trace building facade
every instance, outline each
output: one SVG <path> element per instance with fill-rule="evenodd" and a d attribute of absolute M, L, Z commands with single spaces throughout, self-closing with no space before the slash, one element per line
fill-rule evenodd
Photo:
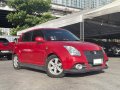
<path fill-rule="evenodd" d="M 114 0 L 52 0 L 52 3 L 55 4 L 62 5 L 66 7 L 70 7 L 82 9 L 87 9 L 96 8 L 104 5 L 112 2 Z"/>
<path fill-rule="evenodd" d="M 51 0 L 52 4 L 52 6 L 51 10 L 52 14 L 56 16 L 57 17 L 61 17 L 67 14 L 69 14 L 83 10 L 97 8 L 103 6 L 112 2 L 113 1 L 115 0 Z"/>

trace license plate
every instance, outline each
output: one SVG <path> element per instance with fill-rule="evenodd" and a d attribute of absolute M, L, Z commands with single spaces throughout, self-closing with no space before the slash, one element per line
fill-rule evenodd
<path fill-rule="evenodd" d="M 94 65 L 98 65 L 103 64 L 103 59 L 94 59 L 93 62 Z"/>

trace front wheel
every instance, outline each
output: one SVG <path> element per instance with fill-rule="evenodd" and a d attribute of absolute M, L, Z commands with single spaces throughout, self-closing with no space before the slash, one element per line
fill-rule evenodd
<path fill-rule="evenodd" d="M 47 71 L 47 75 L 54 78 L 60 78 L 64 76 L 64 74 L 62 64 L 59 58 L 55 55 L 52 55 L 48 57 L 46 67 Z"/>
<path fill-rule="evenodd" d="M 17 55 L 13 55 L 13 65 L 14 69 L 19 70 L 21 67 L 19 62 L 18 57 Z"/>

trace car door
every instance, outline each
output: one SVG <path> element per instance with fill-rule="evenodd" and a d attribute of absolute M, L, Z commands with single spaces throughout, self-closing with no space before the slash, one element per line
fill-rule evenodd
<path fill-rule="evenodd" d="M 19 43 L 20 56 L 21 62 L 26 63 L 30 63 L 30 61 L 32 54 L 31 56 L 32 52 L 31 48 L 32 36 L 32 31 L 29 32 L 25 33 L 24 33 L 22 37 L 22 41 L 20 42 Z"/>
<path fill-rule="evenodd" d="M 45 61 L 44 62 L 46 53 L 45 47 L 45 43 L 39 43 L 35 41 L 35 38 L 38 37 L 44 37 L 43 32 L 42 34 L 41 30 L 34 30 L 33 33 L 32 42 L 30 44 L 30 48 L 32 52 L 30 61 L 29 62 L 36 65 L 44 65 L 44 63 Z"/>

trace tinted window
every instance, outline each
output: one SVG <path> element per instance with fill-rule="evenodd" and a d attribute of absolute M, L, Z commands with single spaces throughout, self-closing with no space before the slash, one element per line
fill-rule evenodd
<path fill-rule="evenodd" d="M 22 41 L 27 42 L 33 41 L 32 40 L 32 31 L 25 33 L 24 34 L 22 38 Z"/>
<path fill-rule="evenodd" d="M 33 36 L 32 41 L 35 41 L 35 38 L 38 37 L 43 37 L 43 32 L 42 34 L 41 30 L 36 30 L 34 31 L 33 32 Z"/>
<path fill-rule="evenodd" d="M 8 40 L 4 38 L 0 38 L 0 43 L 8 43 L 9 41 Z"/>
<path fill-rule="evenodd" d="M 45 36 L 46 40 L 51 41 L 78 41 L 79 40 L 75 35 L 70 32 L 66 30 L 43 30 L 43 32 Z"/>

